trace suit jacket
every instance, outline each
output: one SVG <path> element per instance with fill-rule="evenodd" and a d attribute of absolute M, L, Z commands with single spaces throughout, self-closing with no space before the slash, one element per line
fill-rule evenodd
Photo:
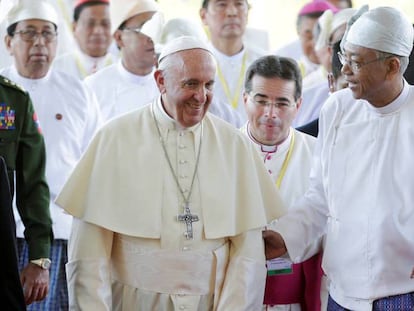
<path fill-rule="evenodd" d="M 26 308 L 18 270 L 18 263 L 16 245 L 15 223 L 12 210 L 12 202 L 6 166 L 4 159 L 0 156 L 0 240 L 1 238 L 0 247 L 4 265 L 0 271 L 0 283 L 1 285 L 0 289 L 1 297 L 0 299 L 2 306 L 5 306 L 7 310 L 26 310 Z"/>
<path fill-rule="evenodd" d="M 318 136 L 318 128 L 319 118 L 318 118 L 302 126 L 295 128 L 299 131 L 313 136 L 316 137 Z"/>

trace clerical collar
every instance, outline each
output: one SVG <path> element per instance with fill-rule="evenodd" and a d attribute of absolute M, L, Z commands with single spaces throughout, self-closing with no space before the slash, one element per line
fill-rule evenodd
<path fill-rule="evenodd" d="M 139 84 L 143 85 L 147 83 L 149 81 L 154 79 L 153 75 L 155 70 L 153 67 L 153 70 L 148 74 L 143 76 L 134 74 L 127 70 L 122 63 L 122 59 L 119 59 L 117 63 L 117 67 L 119 71 L 121 76 L 126 80 L 134 84 Z"/>
<path fill-rule="evenodd" d="M 162 104 L 161 96 L 159 96 L 155 103 L 156 109 L 154 109 L 155 116 L 159 122 L 162 126 L 162 127 L 166 127 L 171 130 L 184 131 L 189 131 L 193 132 L 200 128 L 200 124 L 201 122 L 191 127 L 185 128 L 182 127 L 178 122 L 168 115 L 164 108 Z"/>
<path fill-rule="evenodd" d="M 250 125 L 248 122 L 246 126 L 246 131 L 248 135 L 249 138 L 259 147 L 261 152 L 268 153 L 283 152 L 283 151 L 288 149 L 289 147 L 289 143 L 291 138 L 292 132 L 290 129 L 287 137 L 282 143 L 275 145 L 265 145 L 257 141 L 252 135 L 249 127 Z"/>

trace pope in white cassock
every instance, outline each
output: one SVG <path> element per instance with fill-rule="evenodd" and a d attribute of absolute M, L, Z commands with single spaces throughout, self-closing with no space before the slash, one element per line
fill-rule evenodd
<path fill-rule="evenodd" d="M 278 220 L 273 231 L 264 231 L 267 258 L 277 257 L 287 251 L 293 261 L 300 261 L 306 246 L 322 234 L 326 234 L 322 266 L 330 281 L 328 306 L 327 310 L 347 310 L 366 311 L 389 310 L 414 310 L 414 191 L 414 166 L 411 156 L 414 152 L 414 88 L 405 81 L 403 76 L 413 44 L 413 26 L 401 11 L 388 7 L 379 7 L 368 11 L 365 6 L 350 19 L 339 57 L 343 65 L 342 72 L 349 86 L 331 95 L 322 108 L 319 120 L 319 135 L 317 139 L 309 189 L 304 196 L 285 217 Z"/>
<path fill-rule="evenodd" d="M 69 261 L 67 265 L 70 305 L 72 309 L 129 310 L 260 310 L 263 298 L 266 272 L 264 250 L 261 231 L 268 221 L 282 216 L 283 206 L 278 194 L 255 149 L 240 131 L 207 112 L 212 99 L 216 65 L 213 57 L 204 43 L 192 37 L 179 37 L 166 44 L 160 56 L 159 69 L 154 73 L 161 96 L 151 104 L 111 121 L 99 131 L 57 199 L 57 203 L 75 217 L 69 248 Z"/>

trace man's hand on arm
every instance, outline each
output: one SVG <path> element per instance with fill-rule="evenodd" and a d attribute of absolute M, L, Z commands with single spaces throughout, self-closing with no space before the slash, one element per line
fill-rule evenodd
<path fill-rule="evenodd" d="M 28 264 L 22 271 L 20 276 L 22 285 L 24 291 L 25 301 L 27 305 L 28 305 L 36 301 L 40 301 L 44 299 L 48 293 L 49 283 L 49 270 L 43 269 L 37 265 L 32 263 L 28 263 Z"/>
<path fill-rule="evenodd" d="M 265 230 L 261 232 L 265 243 L 265 255 L 267 260 L 275 258 L 277 258 L 283 255 L 287 252 L 287 247 L 286 249 L 285 243 L 281 235 L 277 232 L 270 230 Z"/>

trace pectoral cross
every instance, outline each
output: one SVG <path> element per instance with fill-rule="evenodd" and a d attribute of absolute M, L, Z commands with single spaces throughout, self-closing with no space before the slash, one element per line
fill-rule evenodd
<path fill-rule="evenodd" d="M 191 214 L 191 213 L 188 202 L 187 204 L 186 202 L 184 209 L 184 213 L 182 214 L 177 215 L 177 220 L 180 221 L 185 222 L 186 226 L 186 230 L 184 233 L 184 235 L 188 240 L 193 239 L 193 230 L 192 223 L 198 221 L 199 221 L 199 217 L 196 215 Z"/>

